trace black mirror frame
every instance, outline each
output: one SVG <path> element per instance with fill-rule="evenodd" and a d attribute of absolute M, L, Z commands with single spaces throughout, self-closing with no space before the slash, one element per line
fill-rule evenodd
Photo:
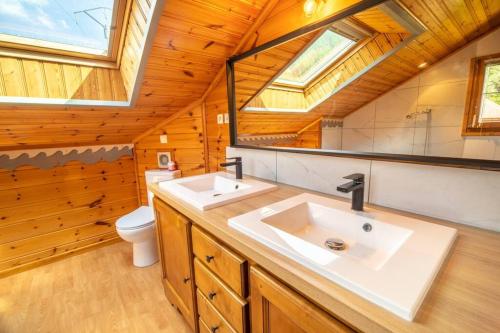
<path fill-rule="evenodd" d="M 305 34 L 313 31 L 367 9 L 385 2 L 387 0 L 367 0 L 352 6 L 322 21 L 308 25 L 258 46 L 248 51 L 236 55 L 229 58 L 226 63 L 226 71 L 230 138 L 230 146 L 235 148 L 254 149 L 281 152 L 296 153 L 362 159 L 407 163 L 475 169 L 500 171 L 500 160 L 469 159 L 465 158 L 397 154 L 365 152 L 334 150 L 326 150 L 302 148 L 265 147 L 237 144 L 237 115 L 235 89 L 234 66 L 235 62 L 279 45 Z"/>

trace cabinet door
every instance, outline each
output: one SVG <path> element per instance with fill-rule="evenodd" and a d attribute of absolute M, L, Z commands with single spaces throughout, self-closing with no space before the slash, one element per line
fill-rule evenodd
<path fill-rule="evenodd" d="M 251 267 L 250 277 L 251 289 L 251 324 L 253 333 L 293 333 L 354 332 L 354 331 L 319 308 L 262 270 L 255 267 Z"/>
<path fill-rule="evenodd" d="M 162 267 L 163 279 L 166 295 L 169 300 L 181 313 L 194 330 L 197 322 L 195 315 L 194 300 L 194 288 L 193 269 L 192 264 L 193 260 L 191 248 L 190 223 L 188 219 L 160 200 L 155 198 L 154 203 L 157 224 L 157 235 Z"/>

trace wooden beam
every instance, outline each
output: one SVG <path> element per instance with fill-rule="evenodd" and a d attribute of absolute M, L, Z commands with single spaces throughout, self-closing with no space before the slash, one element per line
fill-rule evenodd
<path fill-rule="evenodd" d="M 315 120 L 298 131 L 297 134 L 299 134 L 299 135 L 306 131 L 310 128 L 315 125 L 321 121 L 322 121 L 322 117 L 319 117 L 319 118 Z"/>

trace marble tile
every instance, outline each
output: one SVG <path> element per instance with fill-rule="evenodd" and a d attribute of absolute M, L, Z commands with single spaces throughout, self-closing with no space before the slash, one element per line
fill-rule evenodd
<path fill-rule="evenodd" d="M 345 127 L 342 131 L 342 150 L 358 151 L 363 152 L 372 152 L 373 150 L 374 128 L 350 129 L 346 129 Z"/>
<path fill-rule="evenodd" d="M 406 128 L 402 127 L 400 128 L 376 128 L 374 134 L 374 140 L 373 151 L 380 153 L 405 154 L 411 154 L 413 145 L 414 134 L 415 128 Z"/>
<path fill-rule="evenodd" d="M 373 161 L 371 170 L 370 189 L 370 202 L 375 204 L 466 224 L 491 230 L 500 231 L 500 205 L 498 199 L 500 191 L 500 178 L 498 172 L 400 163 Z"/>
<path fill-rule="evenodd" d="M 429 156 L 458 157 L 462 157 L 463 153 L 464 145 L 464 140 L 461 135 L 461 126 L 457 127 L 433 127 L 428 129 L 428 134 L 426 146 L 426 155 Z"/>
<path fill-rule="evenodd" d="M 416 127 L 424 127 L 461 126 L 463 118 L 464 110 L 464 106 L 418 106 L 416 111 L 421 111 L 429 109 L 432 111 L 428 114 L 421 114 L 416 117 Z"/>
<path fill-rule="evenodd" d="M 412 148 L 412 155 L 418 155 L 425 156 L 426 152 L 426 145 L 428 132 L 429 128 L 415 128 L 415 129 Z"/>
<path fill-rule="evenodd" d="M 478 137 L 467 137 L 464 141 L 463 158 L 484 159 L 495 159 L 496 148 L 499 146 L 499 142 L 492 138 Z"/>
<path fill-rule="evenodd" d="M 259 150 L 238 148 L 226 147 L 226 157 L 232 157 L 241 156 L 243 163 L 243 172 L 244 174 L 273 181 L 276 181 L 277 177 L 276 162 L 276 152 L 272 151 Z M 227 169 L 234 171 L 234 166 Z"/>
<path fill-rule="evenodd" d="M 418 105 L 422 106 L 423 105 L 431 107 L 438 106 L 465 106 L 467 87 L 467 80 L 457 82 L 425 86 L 420 87 L 418 95 Z"/>
<path fill-rule="evenodd" d="M 441 61 L 440 61 L 421 73 L 420 86 L 450 83 L 467 80 L 469 72 L 470 60 L 476 56 L 476 50 L 474 45 L 470 45 L 462 49 Z"/>
<path fill-rule="evenodd" d="M 415 76 L 404 82 L 400 85 L 395 88 L 396 89 L 401 89 L 414 88 L 419 86 L 420 84 L 420 75 L 415 75 Z"/>
<path fill-rule="evenodd" d="M 350 192 L 346 194 L 337 191 L 336 187 L 349 181 L 342 177 L 355 173 L 363 173 L 368 179 L 370 172 L 370 167 L 371 161 L 366 160 L 302 154 L 286 153 L 278 152 L 277 164 L 278 166 L 278 182 L 286 183 L 292 185 L 312 190 L 344 197 L 351 198 Z M 365 201 L 368 198 L 369 182 L 367 178 L 365 192 Z"/>
<path fill-rule="evenodd" d="M 342 127 L 323 127 L 321 132 L 322 136 L 321 141 L 322 149 L 335 150 L 340 150 L 342 146 Z"/>
<path fill-rule="evenodd" d="M 376 100 L 375 117 L 375 128 L 400 127 L 413 127 L 415 123 L 415 119 L 407 119 L 406 115 L 417 111 L 416 110 L 418 93 L 418 88 L 411 88 L 407 89 L 399 89 L 393 90 Z"/>
<path fill-rule="evenodd" d="M 347 115 L 343 120 L 343 128 L 373 128 L 375 119 L 375 102 L 372 102 Z"/>
<path fill-rule="evenodd" d="M 496 29 L 496 30 L 488 34 L 483 38 L 481 38 L 476 44 L 475 49 L 475 56 L 483 56 L 498 53 L 500 52 L 500 43 L 497 42 L 500 40 L 500 29 Z"/>

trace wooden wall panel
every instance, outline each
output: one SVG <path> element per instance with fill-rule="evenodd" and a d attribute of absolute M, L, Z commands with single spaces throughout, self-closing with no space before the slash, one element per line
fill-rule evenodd
<path fill-rule="evenodd" d="M 46 98 L 77 99 L 105 100 L 110 101 L 126 101 L 125 90 L 121 77 L 117 69 L 97 68 L 81 65 L 61 64 L 51 63 L 46 61 L 22 59 L 0 56 L 0 96 L 19 97 Z"/>
<path fill-rule="evenodd" d="M 172 157 L 178 164 L 183 176 L 187 176 L 201 174 L 205 172 L 205 154 L 202 111 L 202 107 L 198 106 L 192 110 L 182 115 L 174 121 L 164 127 L 158 129 L 149 135 L 143 138 L 135 144 L 135 150 L 139 183 L 138 185 L 141 196 L 141 202 L 146 205 L 147 201 L 146 186 L 144 174 L 146 170 L 158 168 L 157 161 L 157 153 L 170 151 Z M 166 144 L 160 143 L 159 135 L 166 134 L 168 141 Z"/>
<path fill-rule="evenodd" d="M 135 107 L 128 108 L 39 106 L 31 107 L 0 106 L 0 149 L 18 149 L 22 147 L 43 147 L 122 143 L 131 143 L 133 139 L 202 96 L 231 52 L 254 22 L 267 2 L 263 0 L 250 1 L 244 0 L 168 0 L 165 4 L 145 71 L 145 75 Z M 43 90 L 48 97 L 55 98 L 67 95 L 67 85 L 78 96 L 113 96 L 113 100 L 126 100 L 138 65 L 137 55 L 142 49 L 141 40 L 148 15 L 148 9 L 155 1 L 133 0 L 129 28 L 126 34 L 120 71 L 108 71 L 111 82 L 122 79 L 126 90 L 109 92 L 108 86 L 100 83 L 107 76 L 104 72 L 91 73 L 86 83 L 77 90 L 79 74 L 75 67 L 63 67 L 59 64 L 47 63 L 43 66 L 47 78 L 46 89 L 41 90 L 34 86 L 25 87 L 13 84 L 8 86 L 9 90 L 38 93 Z M 37 78 L 37 68 L 30 63 L 29 77 Z M 8 80 L 16 83 L 23 82 L 11 75 Z M 5 95 L 5 85 L 0 83 L 0 95 Z M 29 124 L 40 126 L 24 127 L 25 121 Z M 20 66 L 16 61 L 8 66 Z M 67 81 L 66 87 L 58 83 Z M 97 92 L 91 89 L 98 86 Z"/>
<path fill-rule="evenodd" d="M 26 166 L 12 170 L 0 169 L 0 274 L 4 274 L 43 263 L 49 260 L 86 248 L 118 240 L 114 225 L 117 218 L 135 209 L 138 205 L 134 161 L 132 157 L 123 157 L 113 162 L 102 162 L 88 165 L 75 161 L 62 166 L 50 169 L 42 169 Z"/>
<path fill-rule="evenodd" d="M 147 26 L 147 21 L 152 9 L 150 1 L 131 0 L 131 5 L 128 24 L 125 37 L 120 67 L 120 72 L 124 83 L 128 98 L 130 99 L 134 88 L 135 79 L 139 68 L 139 60 L 144 48 L 143 42 Z"/>

